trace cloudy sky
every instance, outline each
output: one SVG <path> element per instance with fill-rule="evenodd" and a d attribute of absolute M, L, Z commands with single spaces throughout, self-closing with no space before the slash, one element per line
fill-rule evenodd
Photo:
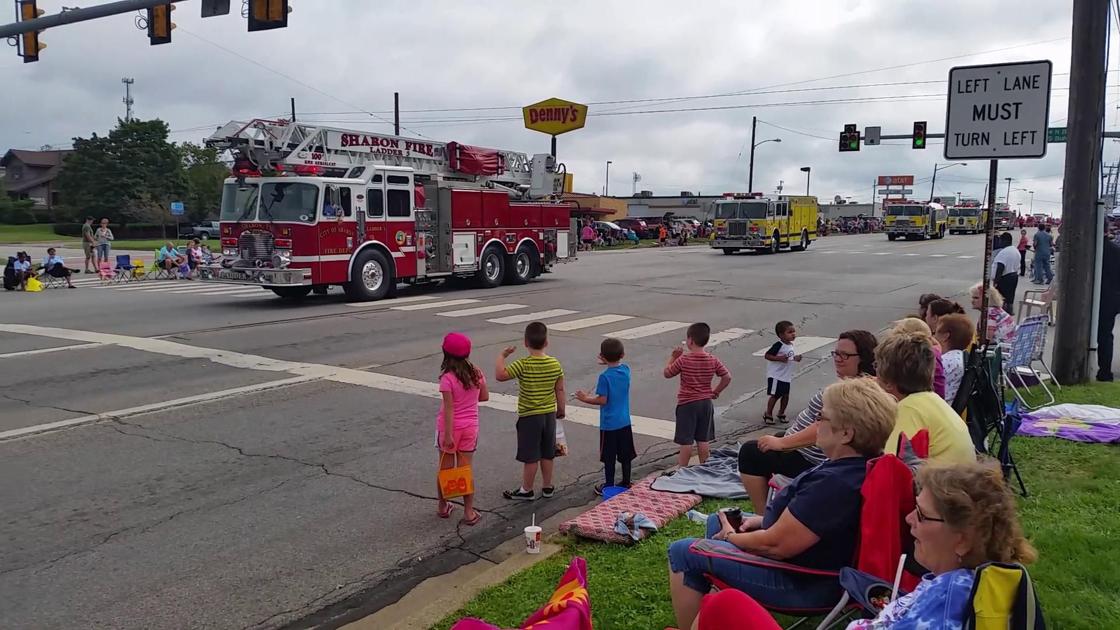
<path fill-rule="evenodd" d="M 916 175 L 918 196 L 926 195 L 935 162 L 944 162 L 940 143 L 918 152 L 904 142 L 839 154 L 836 140 L 844 123 L 881 124 L 884 133 L 908 133 L 913 120 L 929 120 L 931 132 L 944 130 L 947 71 L 954 65 L 1045 59 L 1054 61 L 1051 125 L 1063 125 L 1067 114 L 1071 0 L 945 0 L 937 3 L 894 0 L 833 0 L 817 2 L 686 2 L 583 0 L 550 3 L 502 1 L 293 0 L 288 29 L 249 34 L 234 2 L 232 15 L 201 20 L 198 1 L 181 2 L 174 14 L 173 44 L 151 47 L 132 14 L 53 29 L 41 36 L 48 47 L 37 64 L 21 64 L 13 48 L 1 62 L 0 147 L 68 146 L 72 137 L 106 132 L 124 112 L 122 77 L 134 77 L 135 116 L 167 120 L 177 141 L 200 141 L 212 127 L 229 120 L 283 114 L 295 96 L 299 117 L 335 126 L 391 133 L 392 92 L 401 92 L 405 135 L 533 152 L 547 152 L 549 137 L 523 129 L 518 107 L 554 96 L 591 105 L 587 127 L 559 138 L 559 154 L 582 192 L 602 191 L 605 161 L 611 160 L 611 193 L 630 195 L 632 172 L 642 173 L 639 188 L 662 193 L 745 191 L 751 116 L 760 118 L 758 140 L 782 138 L 758 148 L 754 189 L 772 192 L 781 180 L 794 192 L 805 186 L 801 166 L 812 166 L 812 192 L 825 200 L 840 195 L 867 202 L 876 175 Z M 1065 145 L 1051 145 L 1046 159 L 1003 161 L 999 178 L 1015 177 L 1012 187 L 1034 190 L 1034 211 L 1058 211 Z M 977 162 L 938 173 L 937 192 L 980 197 L 987 177 L 987 164 Z M 1106 106 L 1109 128 L 1117 128 L 1120 85 L 1113 69 Z M 78 0 L 40 0 L 50 14 Z M 1012 203 L 1030 204 L 1027 192 L 1012 190 Z M 1116 160 L 1120 144 L 1108 142 L 1105 159 Z"/>

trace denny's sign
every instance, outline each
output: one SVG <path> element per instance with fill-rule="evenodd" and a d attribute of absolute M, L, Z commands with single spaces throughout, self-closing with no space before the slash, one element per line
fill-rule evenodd
<path fill-rule="evenodd" d="M 582 128 L 586 122 L 587 106 L 555 98 L 551 98 L 522 108 L 525 128 L 554 136 Z"/>

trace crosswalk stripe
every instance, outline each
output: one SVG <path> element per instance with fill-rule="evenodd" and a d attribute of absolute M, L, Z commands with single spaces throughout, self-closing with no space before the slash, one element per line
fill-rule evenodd
<path fill-rule="evenodd" d="M 920 256 L 920 254 L 914 253 L 905 253 L 904 256 L 911 257 Z"/>
<path fill-rule="evenodd" d="M 231 289 L 218 289 L 212 286 L 190 286 L 192 287 L 179 288 L 166 292 L 169 294 L 180 294 L 204 292 L 217 291 L 219 290 L 224 291 L 228 291 Z M 232 289 L 236 291 L 241 289 Z"/>
<path fill-rule="evenodd" d="M 976 257 L 972 255 L 971 255 L 960 255 L 956 257 L 959 259 L 972 259 Z"/>
<path fill-rule="evenodd" d="M 410 311 L 449 307 L 480 302 L 479 300 L 467 298 L 430 303 L 411 304 L 403 306 L 394 306 L 391 310 Z"/>
<path fill-rule="evenodd" d="M 945 257 L 948 255 L 944 254 L 931 254 L 928 256 L 933 257 Z"/>
<path fill-rule="evenodd" d="M 493 305 L 473 308 L 446 312 L 436 313 L 437 316 L 450 317 L 462 317 L 514 310 L 526 308 L 526 305 L 516 304 L 497 304 Z"/>
<path fill-rule="evenodd" d="M 377 301 L 365 302 L 351 302 L 344 304 L 349 307 L 372 308 L 387 308 L 394 307 L 398 305 L 421 301 L 427 301 L 435 299 L 433 296 L 425 296 L 414 296 Z"/>
<path fill-rule="evenodd" d="M 629 340 L 642 338 L 685 328 L 690 325 L 686 322 L 668 321 L 662 321 L 646 325 L 628 329 L 603 334 L 603 336 Z"/>
<path fill-rule="evenodd" d="M 756 332 L 752 329 L 730 328 L 714 334 L 710 336 L 709 341 L 706 348 L 711 349 L 721 344 L 736 340 Z"/>
<path fill-rule="evenodd" d="M 563 331 L 569 331 L 608 324 L 633 318 L 631 316 L 612 314 L 602 315 L 556 323 L 549 326 L 552 330 Z"/>
<path fill-rule="evenodd" d="M 891 255 L 894 252 L 877 252 L 873 254 L 879 256 Z"/>
<path fill-rule="evenodd" d="M 184 289 L 192 285 L 180 285 L 176 286 L 156 287 L 125 287 L 114 289 L 120 291 L 125 291 L 136 290 L 154 293 L 158 292 L 179 291 Z"/>
<path fill-rule="evenodd" d="M 498 324 L 514 324 L 541 320 L 569 315 L 578 313 L 578 311 L 566 309 L 551 309 L 551 310 L 522 314 L 487 320 L 488 322 Z"/>
<path fill-rule="evenodd" d="M 231 291 L 216 291 L 195 293 L 190 295 L 207 296 L 217 296 L 246 297 L 258 296 L 265 297 L 275 297 L 275 293 L 262 288 Z"/>

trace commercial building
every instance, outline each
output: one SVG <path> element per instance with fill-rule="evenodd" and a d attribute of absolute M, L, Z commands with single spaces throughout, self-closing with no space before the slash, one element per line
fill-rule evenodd
<path fill-rule="evenodd" d="M 714 202 L 724 197 L 720 195 L 700 195 L 687 191 L 683 191 L 677 196 L 655 196 L 649 191 L 641 191 L 634 196 L 626 199 L 628 216 L 636 218 L 661 217 L 668 213 L 681 217 L 687 217 L 703 220 L 711 218 Z"/>

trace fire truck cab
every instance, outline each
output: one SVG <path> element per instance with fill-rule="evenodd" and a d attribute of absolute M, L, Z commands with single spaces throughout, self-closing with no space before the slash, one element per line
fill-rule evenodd
<path fill-rule="evenodd" d="M 221 213 L 222 264 L 210 266 L 202 277 L 210 281 L 262 286 L 282 297 L 296 298 L 340 284 L 352 300 L 373 300 L 391 296 L 399 282 L 415 284 L 456 277 L 473 279 L 482 287 L 524 283 L 549 270 L 553 264 L 574 259 L 576 242 L 570 205 L 556 203 L 564 175 L 550 155 L 537 155 L 531 160 L 521 154 L 343 130 L 310 127 L 282 121 L 231 122 L 207 142 L 234 152 L 234 174 L 224 185 Z"/>
<path fill-rule="evenodd" d="M 759 193 L 741 194 L 728 193 L 714 203 L 714 236 L 710 242 L 710 247 L 722 250 L 724 254 L 732 254 L 742 249 L 751 249 L 775 252 L 787 247 L 792 251 L 806 250 L 817 235 L 819 209 L 816 197 L 808 196 L 781 196 L 766 198 Z"/>
<path fill-rule="evenodd" d="M 962 200 L 959 204 L 948 209 L 949 223 L 949 234 L 963 233 L 968 234 L 980 233 L 985 229 L 986 221 L 986 210 L 982 208 L 979 200 Z"/>
<path fill-rule="evenodd" d="M 941 204 L 896 199 L 884 201 L 884 230 L 887 234 L 888 240 L 893 241 L 900 237 L 923 239 L 927 238 L 936 239 L 943 238 L 948 230 L 948 210 Z"/>

